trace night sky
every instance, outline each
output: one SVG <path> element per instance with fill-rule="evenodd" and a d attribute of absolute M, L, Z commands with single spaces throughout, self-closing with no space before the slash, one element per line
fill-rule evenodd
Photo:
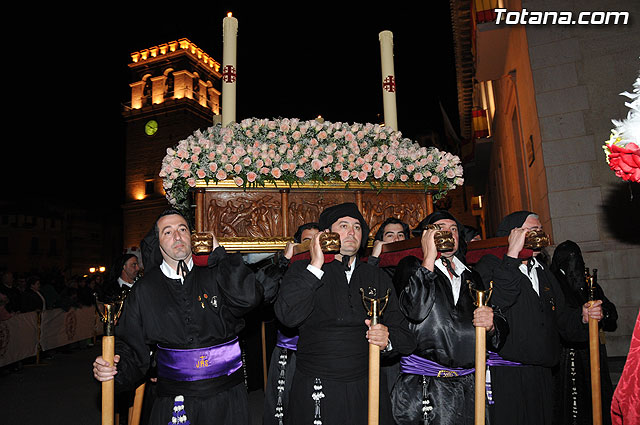
<path fill-rule="evenodd" d="M 151 7 L 81 13 L 81 19 L 71 12 L 31 16 L 16 36 L 15 57 L 22 65 L 9 89 L 17 112 L 8 124 L 9 141 L 5 141 L 6 187 L 3 197 L 23 194 L 118 207 L 123 199 L 124 123 L 121 115 L 122 104 L 130 100 L 128 63 L 132 52 L 185 37 L 222 63 L 222 20 L 229 10 L 239 20 L 237 60 L 237 119 L 281 117 L 311 119 L 319 115 L 332 122 L 381 122 L 383 118 L 379 32 L 387 29 L 394 33 L 394 62 L 397 85 L 398 127 L 405 136 L 416 139 L 419 135 L 435 131 L 444 137 L 440 101 L 457 130 L 458 116 L 450 14 L 447 1 L 435 1 L 416 9 L 397 1 L 387 8 L 358 8 L 339 3 L 333 8 L 329 4 L 299 3 L 297 7 L 279 8 L 273 4 L 236 6 L 219 3 L 215 6 L 175 6 L 160 13 L 150 13 Z M 34 95 L 44 88 L 44 95 Z"/>

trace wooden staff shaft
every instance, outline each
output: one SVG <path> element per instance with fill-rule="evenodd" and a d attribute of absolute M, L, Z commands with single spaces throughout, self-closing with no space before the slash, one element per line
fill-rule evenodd
<path fill-rule="evenodd" d="M 602 425 L 601 385 L 600 376 L 599 334 L 598 320 L 590 318 L 589 321 L 589 338 L 590 360 L 591 387 L 592 399 L 592 409 L 593 425 Z"/>
<path fill-rule="evenodd" d="M 485 409 L 486 381 L 486 329 L 483 327 L 475 327 L 476 337 L 475 368 L 475 425 L 485 425 Z"/>
<path fill-rule="evenodd" d="M 129 425 L 139 425 L 140 423 L 142 408 L 146 383 L 142 383 L 141 385 L 137 387 L 135 393 L 133 406 L 129 410 Z"/>
<path fill-rule="evenodd" d="M 107 381 L 102 381 L 102 425 L 114 425 L 114 380 L 112 379 Z M 102 357 L 113 366 L 115 350 L 115 336 L 102 336 Z"/>
<path fill-rule="evenodd" d="M 369 346 L 369 372 L 368 407 L 368 425 L 378 425 L 379 421 L 379 402 L 380 380 L 380 347 L 371 343 Z"/>

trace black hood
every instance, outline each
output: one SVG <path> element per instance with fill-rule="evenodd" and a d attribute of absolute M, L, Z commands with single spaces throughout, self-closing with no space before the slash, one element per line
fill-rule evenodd
<path fill-rule="evenodd" d="M 366 246 L 368 241 L 370 229 L 364 218 L 355 203 L 344 203 L 336 205 L 327 208 L 321 213 L 318 221 L 319 227 L 321 231 L 331 228 L 332 224 L 342 217 L 350 217 L 359 221 L 362 229 L 362 237 L 360 251 L 362 251 Z"/>
<path fill-rule="evenodd" d="M 496 237 L 501 237 L 508 236 L 513 229 L 516 228 L 521 227 L 524 223 L 529 215 L 536 214 L 529 211 L 519 211 L 510 214 L 504 217 L 500 223 L 496 232 Z"/>

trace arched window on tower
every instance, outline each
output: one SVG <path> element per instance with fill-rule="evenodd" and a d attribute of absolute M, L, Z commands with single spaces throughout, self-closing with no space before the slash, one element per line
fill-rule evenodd
<path fill-rule="evenodd" d="M 198 75 L 197 73 L 194 75 L 192 87 L 193 97 L 196 101 L 200 101 L 200 80 Z"/>
<path fill-rule="evenodd" d="M 150 105 L 152 101 L 152 85 L 151 78 L 148 77 L 150 76 L 145 76 L 142 81 L 145 81 L 145 85 L 143 91 L 143 97 L 142 102 L 143 106 Z"/>
<path fill-rule="evenodd" d="M 174 95 L 174 82 L 175 84 L 174 78 L 173 71 L 168 71 L 167 73 L 166 71 L 165 91 L 164 99 L 172 99 Z"/>

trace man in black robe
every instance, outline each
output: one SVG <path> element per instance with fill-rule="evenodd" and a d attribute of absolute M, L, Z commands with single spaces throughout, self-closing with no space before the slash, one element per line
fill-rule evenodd
<path fill-rule="evenodd" d="M 256 283 L 255 276 L 245 264 L 240 254 L 228 255 L 214 237 L 213 251 L 209 258 L 207 267 L 194 267 L 191 249 L 191 235 L 186 219 L 176 210 L 167 210 L 156 222 L 156 234 L 163 261 L 160 265 L 145 269 L 145 276 L 137 282 L 127 296 L 123 313 L 118 323 L 114 365 L 110 365 L 100 355 L 93 364 L 94 377 L 101 381 L 115 378 L 117 391 L 135 388 L 143 380 L 150 365 L 150 345 L 156 345 L 157 379 L 156 396 L 148 422 L 154 424 L 180 423 L 205 424 L 249 424 L 247 395 L 242 368 L 241 351 L 237 335 L 244 327 L 242 316 L 261 303 L 264 289 Z"/>
<path fill-rule="evenodd" d="M 409 320 L 410 328 L 417 340 L 417 347 L 411 356 L 403 357 L 400 362 L 400 376 L 393 389 L 392 398 L 394 418 L 398 424 L 470 425 L 474 423 L 475 366 L 475 327 L 485 327 L 487 331 L 486 345 L 489 350 L 498 350 L 508 332 L 508 326 L 503 316 L 488 306 L 476 307 L 471 289 L 483 289 L 481 280 L 473 275 L 458 255 L 464 242 L 460 237 L 461 224 L 447 211 L 436 211 L 425 218 L 418 227 L 422 231 L 421 242 L 423 257 L 422 261 L 411 255 L 399 261 L 394 278 L 394 285 L 403 287 L 399 294 L 400 309 Z M 434 238 L 437 229 L 422 230 L 429 224 L 438 224 L 441 230 L 451 232 L 455 243 L 451 251 L 438 252 Z"/>
<path fill-rule="evenodd" d="M 550 270 L 534 258 L 541 251 L 534 251 L 534 256 L 521 259 L 526 235 L 530 231 L 543 229 L 537 214 L 527 211 L 519 211 L 506 216 L 499 225 L 496 237 L 508 236 L 508 249 L 506 255 L 501 259 L 491 254 L 485 255 L 476 265 L 475 270 L 479 272 L 485 282 L 494 281 L 494 288 L 492 301 L 505 312 L 510 330 L 503 348 L 499 352 L 500 357 L 490 369 L 494 403 L 490 411 L 492 425 L 517 425 L 521 424 L 548 425 L 552 424 L 553 394 L 552 367 L 558 363 L 560 352 L 560 336 L 569 341 L 586 341 L 588 337 L 588 318 L 602 319 L 601 301 L 596 301 L 591 308 L 586 304 L 579 309 L 566 306 L 562 290 Z"/>
<path fill-rule="evenodd" d="M 264 400 L 263 425 L 282 425 L 287 415 L 289 395 L 295 369 L 298 335 L 298 331 L 284 326 L 278 321 L 276 345 L 273 350 L 268 370 L 267 381 Z M 293 243 L 288 243 L 278 262 L 266 268 L 263 272 L 279 283 L 286 272 L 293 256 L 293 249 L 295 245 L 311 239 L 319 230 L 318 223 L 312 222 L 299 226 L 293 238 Z"/>
<path fill-rule="evenodd" d="M 559 364 L 553 369 L 554 385 L 554 424 L 588 425 L 592 424 L 591 374 L 590 365 L 590 351 L 588 341 L 574 342 L 563 339 Z M 579 245 L 568 239 L 558 245 L 554 251 L 550 269 L 558 281 L 563 292 L 566 304 L 573 308 L 579 308 L 589 300 L 590 293 L 585 277 L 585 264 Z M 599 346 L 602 416 L 604 425 L 611 424 L 611 417 L 608 413 L 611 409 L 611 402 L 613 394 L 613 388 L 609 372 L 606 346 L 602 340 Z M 594 282 L 594 299 L 602 300 L 603 318 L 600 322 L 600 329 L 604 332 L 616 331 L 618 314 L 614 304 L 607 299 L 601 286 Z"/>
<path fill-rule="evenodd" d="M 286 326 L 299 328 L 295 374 L 289 398 L 287 424 L 339 424 L 362 425 L 367 423 L 369 343 L 377 345 L 385 352 L 399 351 L 404 353 L 413 351 L 415 344 L 404 318 L 398 309 L 396 296 L 389 277 L 377 267 L 360 261 L 360 254 L 365 246 L 370 229 L 354 203 L 345 203 L 326 208 L 319 217 L 319 228 L 340 234 L 341 249 L 332 261 L 326 263 L 319 241 L 320 232 L 312 238 L 310 253 L 311 259 L 294 262 L 285 275 L 275 305 L 276 316 Z M 368 297 L 382 298 L 388 293 L 390 298 L 378 325 L 370 326 L 361 291 Z M 384 375 L 380 377 L 380 424 L 393 424 Z"/>

